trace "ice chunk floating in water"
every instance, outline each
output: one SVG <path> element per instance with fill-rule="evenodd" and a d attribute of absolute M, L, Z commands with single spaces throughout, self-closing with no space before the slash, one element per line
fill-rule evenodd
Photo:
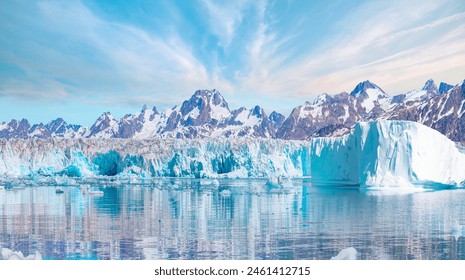
<path fill-rule="evenodd" d="M 356 260 L 357 258 L 357 252 L 355 248 L 354 247 L 350 247 L 342 250 L 335 256 L 330 259 L 333 260 Z"/>
<path fill-rule="evenodd" d="M 32 254 L 26 257 L 25 257 L 21 251 L 13 251 L 7 248 L 2 248 L 1 251 L 1 257 L 0 259 L 5 260 L 42 260 L 42 256 L 40 252 L 38 251 L 35 252 L 35 254 Z"/>
<path fill-rule="evenodd" d="M 400 121 L 377 121 L 366 123 L 357 123 L 353 131 L 348 135 L 336 138 L 317 138 L 312 141 L 311 154 L 311 168 L 312 180 L 316 183 L 332 183 L 349 184 L 372 187 L 412 187 L 416 186 L 447 187 L 457 187 L 465 178 L 465 154 L 461 153 L 453 142 L 435 130 L 414 122 Z"/>

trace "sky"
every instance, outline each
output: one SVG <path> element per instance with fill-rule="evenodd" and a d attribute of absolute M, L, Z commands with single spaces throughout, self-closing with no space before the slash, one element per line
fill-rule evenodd
<path fill-rule="evenodd" d="M 180 104 L 198 89 L 216 89 L 222 93 L 231 109 L 259 105 L 269 113 L 275 110 L 287 116 L 293 108 L 313 99 L 321 93 L 335 94 L 344 91 L 349 92 L 361 81 L 370 80 L 392 95 L 419 88 L 430 78 L 455 85 L 465 80 L 465 0 L 358 1 L 248 0 L 226 1 L 202 0 L 183 1 L 161 0 L 157 1 L 79 0 L 56 1 L 2 0 L 0 4 L 0 121 L 25 118 L 34 123 L 46 123 L 60 116 L 68 122 L 89 126 L 106 110 L 118 117 L 139 111 L 143 105 L 154 106 L 161 110 Z"/>

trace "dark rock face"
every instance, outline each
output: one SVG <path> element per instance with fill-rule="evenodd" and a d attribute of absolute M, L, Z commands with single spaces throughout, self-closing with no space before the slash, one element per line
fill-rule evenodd
<path fill-rule="evenodd" d="M 439 86 L 438 93 L 441 94 L 448 92 L 448 91 L 454 87 L 455 86 L 442 82 L 441 82 Z"/>
<path fill-rule="evenodd" d="M 30 123 L 25 119 L 21 119 L 23 120 L 19 121 L 13 119 L 8 124 L 2 123 L 2 127 L 4 127 L 0 132 L 0 137 L 3 138 L 26 138 L 28 137 L 28 133 L 31 127 Z"/>
<path fill-rule="evenodd" d="M 435 83 L 432 79 L 429 79 L 425 84 L 422 90 L 426 91 L 427 93 L 437 95 L 438 93 L 438 89 Z"/>
<path fill-rule="evenodd" d="M 322 94 L 313 101 L 294 108 L 288 117 L 274 111 L 269 115 L 258 105 L 250 109 L 242 107 L 233 111 L 218 90 L 198 90 L 181 105 L 161 113 L 154 107 L 150 109 L 145 105 L 139 113 L 126 115 L 118 120 L 108 112 L 101 115 L 89 129 L 77 125 L 67 124 L 63 119 L 59 118 L 46 124 L 30 124 L 26 119 L 0 123 L 0 138 L 151 138 L 155 137 L 176 138 L 231 137 L 252 137 L 300 140 L 323 136 L 337 136 L 349 132 L 356 122 L 383 119 L 416 121 L 439 131 L 455 141 L 465 142 L 465 82 L 455 86 L 440 82 L 439 88 L 432 80 L 428 80 L 422 88 L 390 97 L 377 85 L 369 81 L 360 82 L 349 94 L 345 92 L 334 95 Z"/>
<path fill-rule="evenodd" d="M 269 118 L 271 122 L 272 122 L 275 129 L 279 128 L 284 122 L 286 118 L 285 117 L 285 116 L 275 111 L 274 111 L 270 114 Z"/>

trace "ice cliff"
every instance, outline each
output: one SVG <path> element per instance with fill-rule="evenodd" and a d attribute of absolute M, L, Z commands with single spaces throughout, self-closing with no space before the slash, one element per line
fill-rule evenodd
<path fill-rule="evenodd" d="M 170 139 L 137 140 L 129 139 L 55 139 L 49 140 L 33 139 L 27 140 L 12 139 L 0 141 L 0 175 L 11 177 L 31 176 L 35 174 L 48 176 L 63 175 L 74 177 L 85 177 L 101 175 L 109 176 L 134 174 L 139 176 L 212 178 L 221 177 L 237 178 L 281 176 L 299 177 L 310 175 L 310 163 L 308 142 L 294 141 L 255 139 L 239 139 L 235 140 L 219 139 L 190 140 Z"/>
<path fill-rule="evenodd" d="M 435 130 L 414 122 L 400 121 L 377 121 L 365 123 L 357 123 L 353 131 L 348 135 L 335 138 L 315 138 L 311 144 L 311 165 L 312 181 L 320 183 L 331 183 L 350 184 L 375 187 L 412 187 L 416 185 L 428 186 L 459 186 L 465 179 L 465 155 L 459 151 L 456 144 Z"/>
<path fill-rule="evenodd" d="M 0 140 L 0 175 L 11 177 L 34 176 L 38 175 L 49 176 L 87 177 L 100 176 L 120 176 L 133 175 L 143 177 L 245 178 L 252 177 L 298 177 L 311 176 L 314 183 L 321 184 L 347 184 L 373 187 L 429 185 L 434 186 L 460 186 L 465 180 L 465 154 L 459 151 L 455 144 L 437 131 L 417 123 L 402 121 L 376 121 L 367 123 L 357 123 L 351 133 L 341 137 L 327 138 L 315 138 L 311 141 L 298 141 L 244 138 L 236 139 L 209 138 L 200 140 L 162 139 L 143 140 L 125 139 L 18 139 Z"/>

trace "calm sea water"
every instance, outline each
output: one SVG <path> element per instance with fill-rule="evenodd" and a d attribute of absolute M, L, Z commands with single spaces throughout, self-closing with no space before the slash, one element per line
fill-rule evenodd
<path fill-rule="evenodd" d="M 110 187 L 104 182 L 94 182 L 89 188 L 103 190 L 103 195 L 84 194 L 78 186 L 61 187 L 64 193 L 56 195 L 54 186 L 29 186 L 16 190 L 0 190 L 0 246 L 21 251 L 27 255 L 39 250 L 45 259 L 329 259 L 347 246 L 356 248 L 359 259 L 465 259 L 465 237 L 453 238 L 451 231 L 454 224 L 465 224 L 465 190 L 447 190 L 398 195 L 386 194 L 382 192 L 368 193 L 350 188 L 332 188 L 316 187 L 304 180 L 294 181 L 294 188 L 284 190 L 265 188 L 263 180 L 222 180 L 219 187 L 202 180 L 162 180 L 143 185 L 131 185 Z"/>

